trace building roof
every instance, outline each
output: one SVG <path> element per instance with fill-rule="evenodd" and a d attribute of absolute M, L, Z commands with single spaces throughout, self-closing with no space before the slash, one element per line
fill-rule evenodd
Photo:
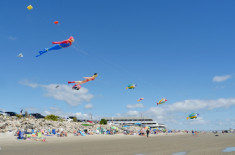
<path fill-rule="evenodd" d="M 118 119 L 119 120 L 123 120 L 127 119 L 132 120 L 136 120 L 140 119 L 138 120 L 143 119 L 151 119 L 152 121 L 152 118 L 142 117 L 103 117 L 105 118 L 101 118 L 107 120 L 113 120 L 111 119 L 115 120 Z"/>

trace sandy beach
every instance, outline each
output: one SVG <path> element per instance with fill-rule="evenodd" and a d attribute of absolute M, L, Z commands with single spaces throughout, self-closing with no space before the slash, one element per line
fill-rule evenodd
<path fill-rule="evenodd" d="M 69 135 L 69 137 L 47 137 L 46 142 L 26 140 L 18 140 L 13 136 L 9 134 L 4 134 L 0 135 L 0 148 L 1 146 L 0 154 L 7 155 L 11 155 L 15 154 L 26 155 L 32 154 L 37 155 L 48 154 L 52 155 L 56 154 L 63 155 L 77 154 L 82 155 L 146 155 L 171 155 L 178 152 L 186 152 L 187 155 L 210 155 L 231 154 L 235 154 L 235 152 L 221 152 L 226 148 L 235 146 L 235 134 L 219 134 L 219 136 L 215 136 L 214 134 L 200 134 L 197 137 L 190 134 L 175 133 L 166 135 L 164 134 L 152 135 L 148 138 L 144 136 L 120 135 L 109 135 L 79 136 L 75 136 Z"/>

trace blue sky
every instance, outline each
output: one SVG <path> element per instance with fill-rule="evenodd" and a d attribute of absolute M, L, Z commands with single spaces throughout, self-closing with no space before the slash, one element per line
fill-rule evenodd
<path fill-rule="evenodd" d="M 138 116 L 142 114 L 146 117 L 150 117 L 161 123 L 165 123 L 169 128 L 184 129 L 198 129 L 202 130 L 235 128 L 235 98 L 234 94 L 235 84 L 234 75 L 235 37 L 235 12 L 234 8 L 235 2 L 231 0 L 224 1 L 208 0 L 195 1 L 179 0 L 160 1 L 152 0 L 145 1 L 135 0 L 121 0 L 115 1 L 103 0 L 79 1 L 75 0 L 67 2 L 59 0 L 48 1 L 44 0 L 37 1 L 31 0 L 10 0 L 4 1 L 0 7 L 1 18 L 0 31 L 1 50 L 0 65 L 0 108 L 7 111 L 14 111 L 19 112 L 22 108 L 32 112 L 39 112 L 44 114 L 75 115 L 81 118 L 88 118 L 91 113 L 96 118 L 111 116 Z M 51 41 L 61 41 L 68 38 L 72 35 L 76 40 L 71 47 L 56 51 L 51 51 L 37 58 L 35 57 L 39 51 L 52 46 Z M 95 80 L 83 85 L 81 90 L 77 91 L 71 90 L 72 85 L 68 85 L 66 81 L 77 81 L 87 76 L 91 76 L 95 73 L 100 74 Z M 197 120 L 186 120 L 187 115 L 195 111 L 201 115 Z M 125 87 L 131 83 L 136 83 L 137 87 L 133 90 L 126 90 Z M 155 103 L 163 97 L 169 100 L 158 107 Z M 141 97 L 146 98 L 138 104 L 137 99 Z M 29 11 L 26 7 L 31 4 L 34 8 Z M 23 58 L 16 57 L 19 53 L 23 53 Z M 60 24 L 56 25 L 53 22 L 58 20 Z M 58 83 L 61 87 L 54 89 Z"/>

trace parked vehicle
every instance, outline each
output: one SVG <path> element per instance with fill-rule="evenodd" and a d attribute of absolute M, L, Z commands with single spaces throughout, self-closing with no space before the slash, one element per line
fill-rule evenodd
<path fill-rule="evenodd" d="M 8 114 L 2 111 L 0 111 L 0 115 L 6 116 Z"/>
<path fill-rule="evenodd" d="M 45 116 L 44 116 L 39 113 L 31 113 L 30 115 L 35 117 L 36 119 L 45 118 Z"/>
<path fill-rule="evenodd" d="M 16 116 L 18 114 L 15 112 L 4 112 L 9 116 Z"/>
<path fill-rule="evenodd" d="M 65 121 L 72 122 L 73 121 L 73 117 L 69 116 L 71 117 L 65 117 L 64 121 L 65 119 Z"/>

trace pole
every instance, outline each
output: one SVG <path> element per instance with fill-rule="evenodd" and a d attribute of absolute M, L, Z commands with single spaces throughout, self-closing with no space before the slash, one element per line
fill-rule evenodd
<path fill-rule="evenodd" d="M 141 129 L 142 127 L 142 111 L 141 113 Z"/>

